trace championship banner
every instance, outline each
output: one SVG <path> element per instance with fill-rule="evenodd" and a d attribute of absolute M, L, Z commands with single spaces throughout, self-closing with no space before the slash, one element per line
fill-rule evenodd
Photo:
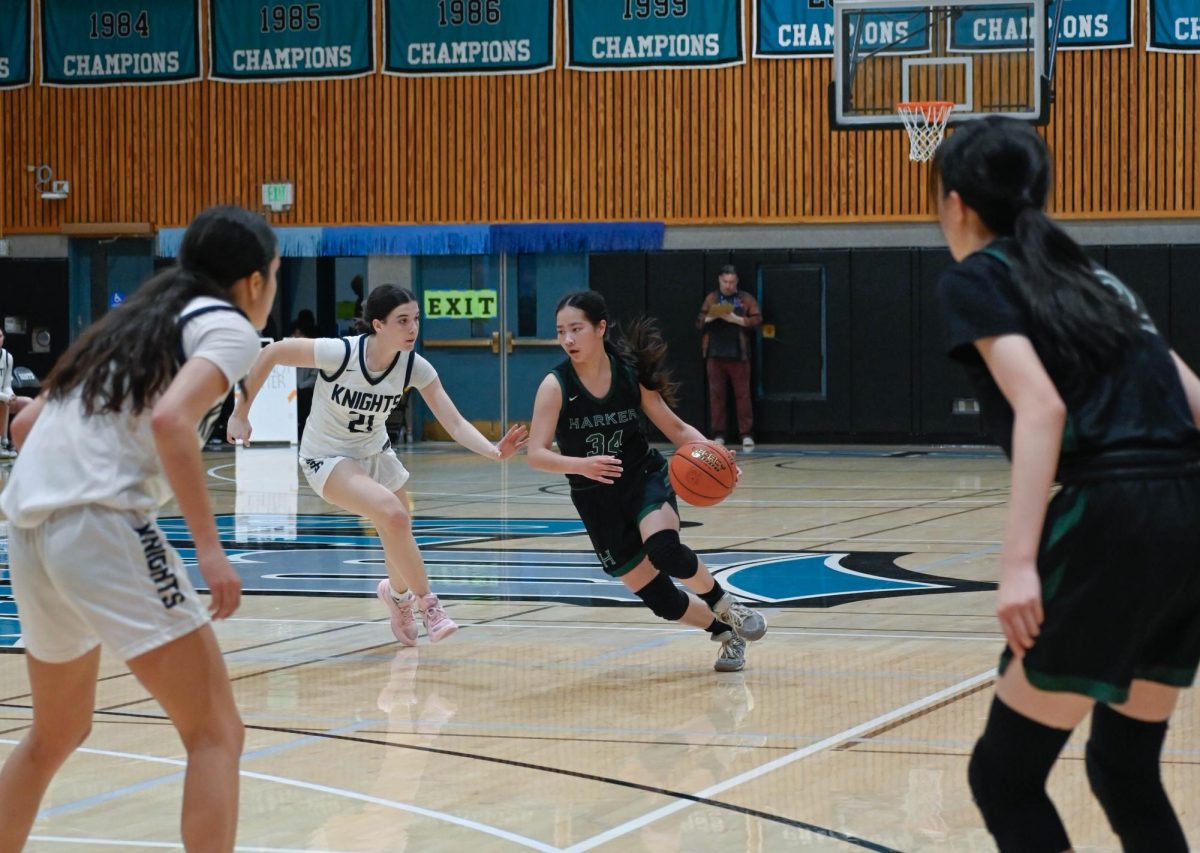
<path fill-rule="evenodd" d="M 41 0 L 42 84 L 50 86 L 92 86 L 181 82 L 199 79 L 199 0 Z"/>
<path fill-rule="evenodd" d="M 349 78 L 374 73 L 374 0 L 319 0 L 315 2 L 293 2 L 270 0 L 249 3 L 244 0 L 209 0 L 210 18 L 210 79 L 235 82 Z"/>
<path fill-rule="evenodd" d="M 1046 7 L 1049 19 L 1046 37 L 1048 44 L 1053 35 L 1056 18 L 1062 10 L 1058 34 L 1058 49 L 1066 50 L 1132 47 L 1132 0 L 1049 0 Z M 966 12 L 957 18 L 951 37 L 950 49 L 958 51 L 1019 50 L 1032 43 L 1032 36 L 1028 31 L 1029 16 L 1025 7 L 1006 9 L 1000 6 Z"/>
<path fill-rule="evenodd" d="M 756 0 L 755 13 L 754 58 L 828 57 L 833 55 L 834 23 L 832 3 L 825 0 Z M 862 35 L 857 39 L 860 49 L 890 54 L 912 54 L 927 53 L 930 46 L 926 15 L 928 8 L 917 7 L 910 10 L 894 9 L 865 13 L 862 18 Z"/>
<path fill-rule="evenodd" d="M 1162 52 L 1191 52 L 1200 51 L 1200 0 L 1148 0 L 1148 50 Z"/>
<path fill-rule="evenodd" d="M 558 0 L 385 0 L 385 73 L 401 75 L 437 75 L 535 73 L 554 68 L 555 12 Z"/>
<path fill-rule="evenodd" d="M 20 87 L 29 84 L 31 77 L 30 65 L 32 53 L 32 0 L 0 0 L 0 19 L 6 22 L 0 29 L 0 89 Z"/>
<path fill-rule="evenodd" d="M 742 64 L 745 60 L 742 26 L 743 17 L 741 0 L 567 0 L 568 68 L 588 70 L 715 67 Z"/>

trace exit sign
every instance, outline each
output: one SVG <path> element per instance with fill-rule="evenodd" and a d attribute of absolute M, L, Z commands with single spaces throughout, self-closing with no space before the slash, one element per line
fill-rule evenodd
<path fill-rule="evenodd" d="M 262 188 L 262 203 L 272 211 L 279 212 L 289 209 L 294 204 L 294 185 L 288 181 L 279 183 L 263 183 Z"/>

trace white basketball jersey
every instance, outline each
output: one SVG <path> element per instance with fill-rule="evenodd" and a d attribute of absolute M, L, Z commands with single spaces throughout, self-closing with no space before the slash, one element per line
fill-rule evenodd
<path fill-rule="evenodd" d="M 0 498 L 0 511 L 19 528 L 39 525 L 57 510 L 91 503 L 115 509 L 154 513 L 172 494 L 161 467 L 151 426 L 152 405 L 135 415 L 126 409 L 112 414 L 85 414 L 78 388 L 67 397 L 47 402 L 32 428 Z M 247 374 L 260 350 L 258 334 L 247 318 L 230 303 L 207 297 L 194 298 L 180 315 L 181 343 L 178 361 L 201 357 L 221 370 L 229 386 Z M 219 414 L 225 393 L 221 394 L 200 427 L 205 433 Z"/>
<path fill-rule="evenodd" d="M 378 376 L 371 375 L 366 366 L 366 347 L 369 335 L 335 339 L 317 339 L 313 345 L 318 374 L 314 389 L 311 411 L 302 436 L 300 454 L 307 458 L 335 457 L 364 458 L 383 451 L 389 444 L 385 423 L 392 410 L 401 404 L 406 387 L 423 389 L 438 377 L 430 362 L 414 352 L 399 352 L 386 370 Z"/>

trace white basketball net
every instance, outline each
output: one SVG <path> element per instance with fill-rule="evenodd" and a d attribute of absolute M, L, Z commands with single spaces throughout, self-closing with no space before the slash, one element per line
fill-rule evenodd
<path fill-rule="evenodd" d="M 896 104 L 896 109 L 901 118 L 908 133 L 910 142 L 909 156 L 912 161 L 924 162 L 930 160 L 943 139 L 946 124 L 954 106 L 953 102 L 902 102 Z"/>

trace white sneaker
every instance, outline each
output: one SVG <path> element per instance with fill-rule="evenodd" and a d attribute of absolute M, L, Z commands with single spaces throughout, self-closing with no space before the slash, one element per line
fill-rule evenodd
<path fill-rule="evenodd" d="M 743 451 L 748 453 L 753 451 L 755 448 L 755 442 L 751 436 L 747 435 L 742 437 L 742 443 Z"/>
<path fill-rule="evenodd" d="M 730 593 L 726 592 L 712 609 L 717 618 L 731 626 L 740 637 L 750 641 L 756 641 L 762 638 L 767 630 L 767 624 L 764 616 L 758 611 L 752 609 L 737 601 Z"/>
<path fill-rule="evenodd" d="M 718 635 L 712 635 L 712 640 L 721 643 L 717 658 L 714 665 L 714 669 L 719 672 L 736 672 L 742 670 L 745 664 L 745 658 L 746 642 L 735 632 L 730 630 Z"/>
<path fill-rule="evenodd" d="M 714 443 L 721 447 L 725 446 L 726 442 L 725 438 L 723 436 L 719 436 L 713 439 Z"/>

